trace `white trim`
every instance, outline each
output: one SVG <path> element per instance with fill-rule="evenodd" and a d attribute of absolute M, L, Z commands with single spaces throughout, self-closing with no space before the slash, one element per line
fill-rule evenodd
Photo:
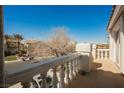
<path fill-rule="evenodd" d="M 108 31 L 109 32 L 110 32 L 118 19 L 122 13 L 124 9 L 124 6 L 119 5 L 117 6 L 116 6 L 113 14 L 107 29 Z"/>

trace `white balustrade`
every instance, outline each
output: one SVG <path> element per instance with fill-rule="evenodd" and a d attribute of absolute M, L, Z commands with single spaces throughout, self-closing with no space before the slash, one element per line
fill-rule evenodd
<path fill-rule="evenodd" d="M 97 59 L 104 60 L 108 60 L 109 59 L 108 54 L 109 56 L 108 52 L 109 54 L 109 49 L 97 49 L 97 54 L 96 52 L 97 56 Z"/>
<path fill-rule="evenodd" d="M 108 48 L 104 49 L 106 48 L 101 49 L 103 48 L 97 48 L 97 44 L 93 44 L 92 47 L 92 53 L 91 51 L 93 59 L 104 60 L 109 60 L 109 48 L 107 49 Z"/>
<path fill-rule="evenodd" d="M 20 82 L 21 82 L 22 87 L 26 88 L 32 86 L 30 85 L 34 84 L 34 82 L 32 84 L 32 80 L 34 76 L 39 75 L 39 77 L 35 80 L 39 80 L 37 82 L 40 87 L 43 88 L 53 87 L 54 88 L 60 87 L 61 88 L 65 87 L 65 85 L 68 85 L 74 77 L 76 77 L 77 74 L 79 69 L 79 62 L 81 54 L 79 53 L 75 53 L 71 54 L 59 57 L 53 58 L 39 62 L 32 64 L 34 63 L 30 64 L 22 64 L 25 66 L 18 66 L 18 70 L 15 68 L 14 68 L 10 70 L 6 70 L 6 83 L 7 81 L 6 85 L 8 85 L 5 87 L 9 87 Z M 52 71 L 52 74 L 51 73 L 51 72 L 49 73 L 47 72 L 50 71 Z M 48 77 L 50 74 L 51 79 Z M 58 68 L 60 65 L 60 69 Z M 25 78 L 21 78 L 23 77 L 25 76 Z M 50 83 L 49 84 L 49 79 L 50 81 Z M 49 70 L 50 69 L 51 69 L 53 70 Z M 37 85 L 35 85 L 36 86 L 37 88 Z M 59 87 L 58 85 L 59 83 Z M 35 83 L 36 84 L 36 81 Z"/>

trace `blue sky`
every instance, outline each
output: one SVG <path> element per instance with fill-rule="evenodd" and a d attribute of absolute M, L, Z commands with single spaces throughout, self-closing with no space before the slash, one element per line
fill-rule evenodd
<path fill-rule="evenodd" d="M 106 43 L 107 39 L 107 33 L 106 29 L 108 22 L 112 6 L 4 6 L 4 29 L 5 33 L 10 34 L 17 33 L 22 34 L 25 39 L 38 39 L 42 40 L 47 39 L 52 32 L 51 30 L 56 27 L 60 26 L 64 27 L 68 29 L 68 34 L 78 42 L 82 42 L 99 43 Z"/>

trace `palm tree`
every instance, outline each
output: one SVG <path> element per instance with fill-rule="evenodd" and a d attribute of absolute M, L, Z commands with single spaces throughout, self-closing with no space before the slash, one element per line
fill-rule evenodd
<path fill-rule="evenodd" d="M 4 7 L 0 5 L 0 87 L 5 87 L 5 81 L 4 68 L 4 41 L 3 28 L 3 12 L 1 11 L 3 11 L 2 7 Z"/>
<path fill-rule="evenodd" d="M 20 43 L 22 39 L 23 41 L 23 39 L 22 35 L 18 34 L 15 34 L 13 35 L 16 40 L 17 40 L 18 44 L 18 51 L 20 54 Z"/>

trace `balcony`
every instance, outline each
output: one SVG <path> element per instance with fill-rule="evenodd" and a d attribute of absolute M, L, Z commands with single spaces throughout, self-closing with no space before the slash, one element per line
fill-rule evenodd
<path fill-rule="evenodd" d="M 0 49 L 1 53 L 0 54 L 0 66 L 1 71 L 0 76 L 0 86 L 2 87 L 6 86 L 7 87 L 20 87 L 27 88 L 31 87 L 46 88 L 50 87 L 55 88 L 86 88 L 109 87 L 113 88 L 114 87 L 124 87 L 124 79 L 122 74 L 121 76 L 120 68 L 117 68 L 116 64 L 115 64 L 109 60 L 110 55 L 112 59 L 115 58 L 114 61 L 118 61 L 114 54 L 120 55 L 122 56 L 117 58 L 121 58 L 121 62 L 119 63 L 122 63 L 121 69 L 122 68 L 124 67 L 123 49 L 124 50 L 123 46 L 124 46 L 123 42 L 124 40 L 123 30 L 124 30 L 123 26 L 124 22 L 123 23 L 124 16 L 122 15 L 121 14 L 123 6 L 118 6 L 115 12 L 120 11 L 117 13 L 113 13 L 115 14 L 119 14 L 116 18 L 114 15 L 115 21 L 112 17 L 112 20 L 114 20 L 109 27 L 110 28 L 114 28 L 112 27 L 119 24 L 116 24 L 115 25 L 116 20 L 118 22 L 117 18 L 120 21 L 121 25 L 119 25 L 120 37 L 120 47 L 119 44 L 119 39 L 117 43 L 113 38 L 118 33 L 112 34 L 114 33 L 111 33 L 110 38 L 110 45 L 111 53 L 109 53 L 109 49 L 97 49 L 93 46 L 91 51 L 85 52 L 83 51 L 59 57 L 56 57 L 44 60 L 41 59 L 23 62 L 19 62 L 7 63 L 5 65 L 5 75 L 4 72 L 4 56 L 3 35 L 3 26 L 2 21 L 4 20 L 1 20 L 0 29 L 1 27 L 0 34 L 0 45 L 1 43 Z M 115 46 L 121 51 L 119 52 L 115 51 Z M 2 15 L 2 7 L 0 7 L 0 15 Z M 120 17 L 122 18 L 120 20 L 119 17 Z M 115 30 L 112 31 L 115 32 Z"/>
<path fill-rule="evenodd" d="M 124 79 L 119 70 L 115 64 L 109 61 L 109 49 L 96 49 L 93 47 L 91 52 L 85 53 L 75 53 L 66 55 L 61 57 L 57 57 L 44 60 L 33 60 L 29 62 L 9 63 L 4 66 L 8 69 L 6 69 L 6 87 L 25 87 L 25 88 L 29 87 L 33 87 L 46 88 L 50 87 L 55 88 L 65 88 L 93 88 L 102 87 L 100 88 L 109 87 L 124 87 Z M 91 65 L 89 62 L 88 64 L 85 62 L 87 58 L 91 61 Z M 50 76 L 51 78 L 50 82 L 49 84 L 47 77 Z M 80 69 L 81 71 L 83 68 L 83 73 L 80 73 Z M 90 56 L 86 56 L 87 53 Z"/>

